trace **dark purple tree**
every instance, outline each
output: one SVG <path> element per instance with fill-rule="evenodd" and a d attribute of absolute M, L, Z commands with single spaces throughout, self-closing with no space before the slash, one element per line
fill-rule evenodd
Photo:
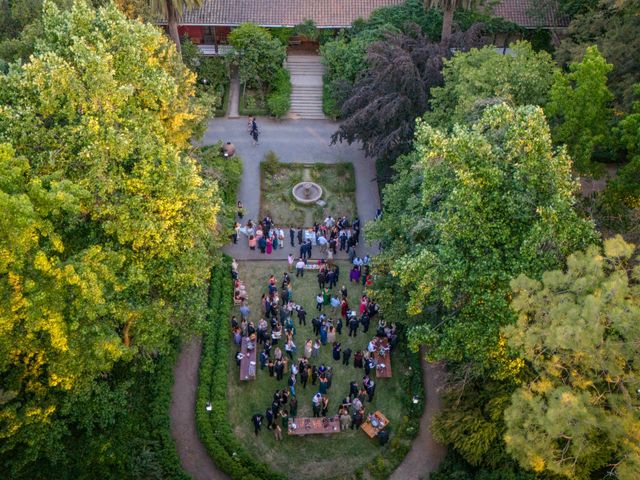
<path fill-rule="evenodd" d="M 486 44 L 482 24 L 476 24 L 466 31 L 452 35 L 448 41 L 436 43 L 425 36 L 417 25 L 406 25 L 404 33 L 391 32 L 386 34 L 384 40 L 372 43 L 368 50 L 368 67 L 349 91 L 341 110 L 343 120 L 338 130 L 332 137 L 332 143 L 345 141 L 349 143 L 360 141 L 367 156 L 381 159 L 387 165 L 391 165 L 397 156 L 408 152 L 411 148 L 416 118 L 423 115 L 429 108 L 430 88 L 443 85 L 442 71 L 444 59 L 450 58 L 455 50 L 466 50 Z"/>

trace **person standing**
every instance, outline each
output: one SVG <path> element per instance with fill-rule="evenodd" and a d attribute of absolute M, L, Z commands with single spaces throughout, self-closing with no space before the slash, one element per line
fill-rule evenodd
<path fill-rule="evenodd" d="M 251 117 L 251 121 L 250 134 L 253 140 L 253 144 L 254 146 L 258 145 L 259 133 L 259 132 L 255 117 Z"/>
<path fill-rule="evenodd" d="M 294 242 L 296 234 L 296 231 L 293 226 L 290 226 L 289 234 L 290 236 L 290 241 L 291 247 L 295 247 L 295 243 Z"/>
<path fill-rule="evenodd" d="M 254 431 L 256 436 L 259 434 L 264 416 L 261 414 L 254 414 L 252 418 L 252 421 L 254 425 Z"/>
<path fill-rule="evenodd" d="M 296 264 L 296 277 L 303 277 L 304 275 L 304 271 L 306 264 L 302 258 L 301 256 Z"/>
<path fill-rule="evenodd" d="M 291 272 L 292 272 L 293 269 L 294 259 L 291 253 L 290 255 L 289 253 L 287 261 L 288 263 L 288 271 Z"/>
<path fill-rule="evenodd" d="M 301 227 L 297 229 L 297 235 L 298 245 L 302 245 L 303 241 L 303 230 Z"/>
<path fill-rule="evenodd" d="M 342 353 L 342 364 L 348 366 L 350 361 L 350 356 L 351 358 L 352 351 L 350 348 L 346 348 Z"/>

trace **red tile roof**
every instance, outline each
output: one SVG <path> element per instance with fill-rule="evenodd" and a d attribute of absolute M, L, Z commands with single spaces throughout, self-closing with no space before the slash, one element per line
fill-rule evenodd
<path fill-rule="evenodd" d="M 312 19 L 318 27 L 349 27 L 353 21 L 361 17 L 366 19 L 373 10 L 385 6 L 402 4 L 405 0 L 205 0 L 202 7 L 187 11 L 179 22 L 182 25 L 228 25 L 232 26 L 247 22 L 265 26 L 294 26 L 301 23 L 307 19 Z"/>
<path fill-rule="evenodd" d="M 347 27 L 358 18 L 368 18 L 372 11 L 380 7 L 402 4 L 405 0 L 205 0 L 201 7 L 187 11 L 179 21 L 180 25 L 221 25 L 234 26 L 246 22 L 266 26 L 294 26 L 308 19 L 312 19 L 318 27 Z M 552 8 L 545 8 L 543 12 L 536 12 L 534 5 L 539 4 L 541 0 L 498 0 L 497 3 L 489 1 L 488 12 L 527 28 L 567 26 L 569 21 L 567 17 L 560 15 Z M 161 20 L 160 25 L 167 22 Z"/>
<path fill-rule="evenodd" d="M 558 12 L 557 8 L 552 7 L 553 2 L 549 2 L 543 7 L 541 6 L 541 0 L 501 0 L 493 6 L 488 7 L 489 12 L 496 16 L 500 17 L 526 28 L 547 28 L 566 27 L 569 23 L 569 18 Z"/>

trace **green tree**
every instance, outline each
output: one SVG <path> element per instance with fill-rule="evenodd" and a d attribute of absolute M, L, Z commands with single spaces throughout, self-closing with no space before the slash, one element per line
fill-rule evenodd
<path fill-rule="evenodd" d="M 509 307 L 509 279 L 521 273 L 537 276 L 546 270 L 559 266 L 568 253 L 593 242 L 595 235 L 592 223 L 579 217 L 573 208 L 576 183 L 571 176 L 571 161 L 564 152 L 554 153 L 546 120 L 540 108 L 528 106 L 514 109 L 504 104 L 487 109 L 480 120 L 471 127 L 456 126 L 450 136 L 419 121 L 415 142 L 416 152 L 403 160 L 395 184 L 385 189 L 383 219 L 368 226 L 368 237 L 382 242 L 383 251 L 375 260 L 374 272 L 383 280 L 376 281 L 372 293 L 394 312 L 406 308 L 415 346 L 425 342 L 430 348 L 430 357 L 456 362 L 473 362 L 476 369 L 487 369 L 500 378 L 516 377 L 522 363 L 510 358 L 500 341 L 498 327 L 514 322 L 514 316 Z"/>
<path fill-rule="evenodd" d="M 229 36 L 229 44 L 234 47 L 232 60 L 237 66 L 241 82 L 253 86 L 259 86 L 263 88 L 270 85 L 283 65 L 286 55 L 286 48 L 278 39 L 274 38 L 268 30 L 253 24 L 245 23 L 232 31 Z"/>
<path fill-rule="evenodd" d="M 514 105 L 537 105 L 542 106 L 546 103 L 555 74 L 558 69 L 548 52 L 534 52 L 529 42 L 519 42 L 512 45 L 513 55 L 502 55 L 491 46 L 458 53 L 452 58 L 446 61 L 443 70 L 444 86 L 433 88 L 431 92 L 431 111 L 426 114 L 425 118 L 427 122 L 440 127 L 450 127 L 457 123 L 469 123 L 477 120 L 483 108 L 496 102 L 506 101 Z"/>
<path fill-rule="evenodd" d="M 608 183 L 605 197 L 610 208 L 617 209 L 621 206 L 629 208 L 640 208 L 640 100 L 633 103 L 632 112 L 623 118 L 620 122 L 616 132 L 620 140 L 621 145 L 626 151 L 628 162 L 618 171 L 618 175 Z M 640 83 L 635 87 L 639 99 L 640 97 Z"/>
<path fill-rule="evenodd" d="M 180 52 L 181 48 L 180 37 L 178 31 L 178 21 L 185 11 L 196 8 L 201 7 L 205 0 L 150 0 L 150 7 L 152 12 L 167 19 L 168 32 L 170 37 L 176 45 L 176 49 Z M 137 9 L 134 4 L 131 10 L 137 13 Z"/>
<path fill-rule="evenodd" d="M 603 146 L 609 142 L 609 135 L 613 113 L 611 106 L 613 96 L 607 85 L 607 77 L 613 66 L 607 63 L 596 46 L 588 47 L 582 62 L 569 65 L 570 72 L 566 74 L 558 73 L 551 89 L 545 111 L 551 122 L 555 141 L 565 143 L 578 171 L 584 173 L 598 171 L 591 159 L 594 149 L 599 146 Z"/>
<path fill-rule="evenodd" d="M 640 17 L 637 13 L 640 9 L 640 0 L 600 0 L 597 7 L 576 16 L 571 22 L 567 36 L 563 39 L 556 53 L 557 60 L 563 64 L 580 61 L 587 48 L 595 44 L 609 63 L 613 64 L 613 69 L 609 76 L 610 87 L 615 94 L 617 108 L 626 111 L 630 110 L 634 97 L 634 85 L 640 83 L 640 30 Z"/>
<path fill-rule="evenodd" d="M 640 351 L 638 347 L 640 340 L 640 266 L 631 271 L 630 261 L 635 247 L 618 236 L 604 241 L 604 256 L 596 246 L 568 257 L 566 271 L 551 271 L 544 273 L 540 282 L 522 275 L 511 282 L 514 294 L 512 306 L 518 317 L 517 323 L 504 329 L 510 346 L 518 350 L 535 370 L 535 378 L 515 392 L 505 414 L 507 429 L 505 438 L 509 452 L 525 467 L 538 471 L 548 470 L 572 479 L 589 479 L 596 470 L 606 469 L 622 480 L 636 479 L 640 470 Z"/>
<path fill-rule="evenodd" d="M 197 162 L 189 156 L 191 134 L 203 113 L 194 102 L 194 74 L 186 68 L 168 39 L 153 26 L 129 20 L 112 5 L 96 10 L 79 1 L 67 12 L 45 1 L 42 36 L 29 63 L 0 76 L 0 276 L 0 376 L 3 385 L 0 406 L 0 463 L 10 479 L 26 475 L 36 464 L 62 468 L 71 461 L 64 446 L 86 432 L 103 463 L 116 462 L 110 437 L 101 434 L 114 423 L 136 382 L 113 373 L 152 367 L 154 359 L 171 349 L 170 340 L 196 327 L 205 310 L 196 300 L 208 275 L 210 253 L 220 240 L 215 228 L 219 202 L 215 184 L 203 181 Z"/>

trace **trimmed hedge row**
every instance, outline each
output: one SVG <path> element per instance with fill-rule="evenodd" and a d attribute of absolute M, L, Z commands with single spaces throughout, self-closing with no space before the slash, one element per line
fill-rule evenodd
<path fill-rule="evenodd" d="M 253 480 L 282 480 L 286 477 L 271 470 L 265 465 L 255 460 L 235 437 L 228 421 L 227 409 L 228 351 L 230 339 L 230 329 L 228 323 L 232 306 L 232 282 L 230 276 L 231 258 L 225 255 L 222 260 L 221 264 L 212 268 L 209 291 L 209 306 L 208 319 L 203 338 L 203 346 L 199 374 L 199 382 L 196 405 L 196 422 L 200 438 L 217 467 L 234 479 Z M 207 413 L 206 406 L 209 401 L 213 409 Z"/>

